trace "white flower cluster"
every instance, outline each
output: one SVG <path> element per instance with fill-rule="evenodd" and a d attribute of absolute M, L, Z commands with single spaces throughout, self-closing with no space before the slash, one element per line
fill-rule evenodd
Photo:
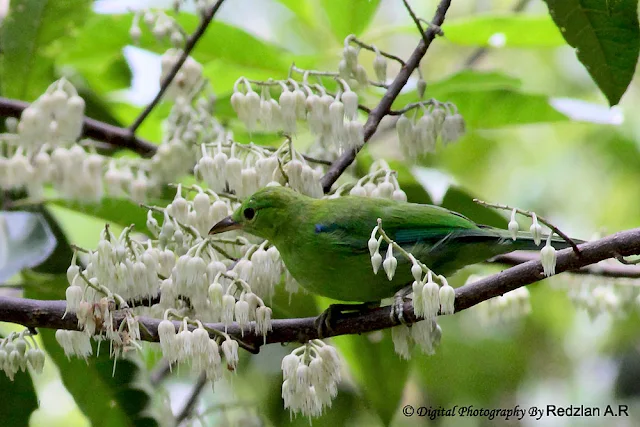
<path fill-rule="evenodd" d="M 555 274 L 556 260 L 556 250 L 551 244 L 553 237 L 553 231 L 547 237 L 545 245 L 541 251 L 541 263 L 543 267 L 544 274 L 548 277 Z M 536 245 L 540 245 L 543 237 L 542 232 L 542 228 L 538 221 L 537 217 L 535 213 L 531 213 L 532 220 L 532 224 L 530 227 L 530 233 Z M 515 218 L 518 211 L 515 207 L 512 211 L 510 222 L 508 224 L 508 229 L 514 242 L 518 238 L 519 225 Z"/>
<path fill-rule="evenodd" d="M 322 187 L 320 181 L 324 171 L 319 167 L 313 168 L 306 159 L 286 142 L 278 149 L 273 152 L 264 148 L 251 144 L 245 145 L 233 142 L 225 144 L 220 142 L 201 145 L 201 156 L 195 168 L 196 174 L 204 180 L 209 187 L 219 192 L 227 190 L 233 191 L 240 198 L 248 197 L 259 189 L 266 186 L 281 185 L 288 183 L 291 188 L 303 194 L 318 198 L 323 196 Z M 284 162 L 283 157 L 289 157 L 290 161 Z"/>
<path fill-rule="evenodd" d="M 187 322 L 188 318 L 184 318 L 177 333 L 174 323 L 165 318 L 158 326 L 158 332 L 163 355 L 170 363 L 183 362 L 190 362 L 194 373 L 206 372 L 208 380 L 216 381 L 222 378 L 223 372 L 220 351 L 224 354 L 228 370 L 235 371 L 239 360 L 238 349 L 238 343 L 225 334 L 225 338 L 220 345 L 217 339 L 211 339 L 209 333 L 199 321 L 196 328 L 191 330 Z"/>
<path fill-rule="evenodd" d="M 431 355 L 435 354 L 435 349 L 440 343 L 442 335 L 442 329 L 437 323 L 435 319 L 426 319 L 410 325 L 399 325 L 391 329 L 391 334 L 395 352 L 405 360 L 411 359 L 411 348 L 414 343 L 418 345 L 424 354 Z"/>
<path fill-rule="evenodd" d="M 169 99 L 175 100 L 179 98 L 193 98 L 194 93 L 198 92 L 203 82 L 202 65 L 189 56 L 181 67 L 167 90 L 166 95 Z M 161 71 L 160 82 L 163 82 L 178 61 L 182 54 L 182 51 L 178 49 L 169 49 L 161 56 Z"/>
<path fill-rule="evenodd" d="M 342 58 L 338 65 L 338 74 L 342 79 L 355 81 L 361 87 L 366 87 L 369 83 L 368 77 L 365 67 L 359 63 L 358 58 L 361 47 L 360 45 L 354 46 L 351 44 L 355 37 L 354 35 L 348 35 L 344 41 L 344 47 L 342 53 Z M 373 67 L 377 78 L 380 83 L 385 83 L 387 75 L 387 64 L 386 60 L 374 46 L 376 52 L 376 56 L 373 63 Z"/>
<path fill-rule="evenodd" d="M 617 278 L 614 280 L 602 277 L 586 277 L 579 275 L 571 275 L 563 281 L 567 286 L 567 294 L 576 307 L 585 309 L 591 318 L 596 318 L 601 315 L 607 313 L 615 317 L 631 311 L 632 309 L 640 307 L 640 301 L 639 284 L 637 279 L 633 279 Z"/>
<path fill-rule="evenodd" d="M 333 96 L 328 94 L 325 88 L 319 85 L 310 85 L 303 82 L 302 87 L 294 80 L 259 82 L 262 86 L 261 95 L 256 93 L 247 79 L 242 77 L 236 83 L 231 99 L 231 103 L 239 118 L 252 133 L 259 122 L 266 131 L 283 131 L 291 136 L 297 132 L 297 120 L 307 120 L 310 132 L 340 151 L 364 145 L 364 131 L 362 123 L 357 120 L 358 95 L 350 89 L 345 81 L 339 80 L 343 89 Z M 278 101 L 272 97 L 270 88 L 275 85 L 281 88 Z M 245 89 L 243 93 L 239 88 L 241 82 Z"/>
<path fill-rule="evenodd" d="M 160 247 L 168 247 L 174 250 L 177 254 L 182 255 L 197 242 L 193 240 L 206 237 L 212 226 L 216 223 L 232 213 L 233 207 L 230 200 L 219 196 L 213 191 L 205 191 L 198 186 L 193 187 L 197 192 L 192 201 L 185 199 L 182 194 L 182 185 L 178 185 L 174 199 L 164 210 L 164 218 L 162 227 L 160 227 L 149 211 L 147 225 L 152 234 L 159 239 Z"/>
<path fill-rule="evenodd" d="M 57 341 L 64 351 L 66 356 L 69 358 L 74 355 L 85 359 L 89 356 L 93 354 L 93 349 L 90 341 L 91 337 L 85 333 L 80 331 L 60 330 L 56 330 L 55 336 Z"/>
<path fill-rule="evenodd" d="M 410 118 L 405 114 L 401 115 L 396 124 L 399 142 L 401 150 L 407 159 L 414 159 L 421 155 L 435 151 L 438 136 L 444 145 L 455 142 L 465 134 L 465 121 L 454 105 L 450 103 L 440 103 L 434 100 L 429 100 L 427 106 L 420 104 L 423 113 L 420 119 Z"/>
<path fill-rule="evenodd" d="M 270 246 L 266 248 L 268 241 L 264 241 L 260 245 L 249 251 L 235 265 L 231 271 L 236 274 L 238 278 L 250 284 L 253 292 L 262 298 L 271 300 L 274 294 L 275 286 L 280 283 L 281 277 L 284 268 L 278 249 L 274 246 Z"/>
<path fill-rule="evenodd" d="M 336 397 L 338 391 L 337 386 L 341 379 L 341 362 L 336 350 L 332 347 L 318 340 L 314 340 L 299 348 L 283 358 L 281 366 L 283 374 L 282 395 L 285 409 L 289 409 L 292 416 L 298 413 L 310 418 L 322 415 L 324 408 L 331 405 L 332 399 Z"/>
<path fill-rule="evenodd" d="M 358 180 L 355 185 L 345 184 L 336 189 L 334 193 L 327 197 L 331 198 L 341 197 L 349 188 L 349 195 L 353 196 L 364 197 L 385 198 L 405 202 L 407 201 L 407 195 L 400 187 L 396 176 L 396 172 L 391 170 L 385 160 L 382 159 L 374 161 L 369 170 L 369 173 Z"/>
<path fill-rule="evenodd" d="M 449 315 L 454 313 L 455 295 L 455 291 L 448 283 L 444 276 L 438 276 L 441 286 L 434 282 L 431 271 L 430 271 L 423 277 L 423 268 L 418 263 L 414 263 L 411 270 L 415 280 L 412 284 L 413 296 L 413 306 L 415 315 L 427 319 L 435 319 L 438 314 Z"/>
<path fill-rule="evenodd" d="M 52 184 L 61 197 L 86 201 L 99 201 L 106 193 L 116 197 L 129 196 L 137 202 L 144 202 L 148 195 L 169 181 L 174 180 L 189 172 L 196 161 L 197 144 L 201 141 L 220 138 L 226 134 L 211 113 L 211 102 L 204 97 L 198 97 L 205 88 L 206 81 L 200 79 L 197 89 L 191 88 L 189 94 L 177 99 L 165 124 L 165 135 L 152 159 L 108 158 L 96 153 L 92 148 L 86 149 L 77 143 L 82 133 L 85 104 L 73 86 L 64 78 L 50 85 L 45 93 L 23 111 L 20 120 L 7 120 L 8 133 L 0 134 L 0 189 L 9 190 L 25 188 L 33 198 L 41 197 L 45 185 Z M 183 67 L 181 72 L 189 74 L 189 67 Z M 82 141 L 91 147 L 90 140 Z"/>
<path fill-rule="evenodd" d="M 42 373 L 45 361 L 45 354 L 38 346 L 27 330 L 20 333 L 13 332 L 7 337 L 0 340 L 0 370 L 4 371 L 8 378 L 13 381 L 15 375 L 20 369 L 23 373 L 29 365 L 38 374 Z M 30 343 L 26 337 L 32 338 Z"/>
<path fill-rule="evenodd" d="M 185 38 L 185 34 L 183 29 L 174 18 L 168 15 L 163 10 L 147 10 L 143 12 L 141 11 L 135 14 L 129 31 L 129 35 L 135 44 L 139 42 L 142 35 L 142 30 L 139 24 L 140 18 L 151 31 L 154 37 L 159 41 L 163 41 L 168 38 L 173 46 L 180 47 L 184 45 Z"/>
<path fill-rule="evenodd" d="M 513 321 L 528 315 L 531 311 L 531 307 L 529 290 L 525 287 L 521 287 L 514 290 L 482 302 L 473 309 L 483 326 L 492 326 L 498 324 L 510 325 Z M 476 282 L 484 277 L 476 275 L 470 275 L 465 284 Z"/>
<path fill-rule="evenodd" d="M 65 148 L 76 143 L 82 132 L 85 103 L 68 81 L 62 79 L 49 86 L 45 93 L 23 111 L 19 122 L 8 121 L 8 129 L 10 133 L 0 135 L 0 149 L 6 156 L 0 154 L 0 189 L 15 189 L 26 188 L 31 194 L 39 196 L 44 185 L 52 181 L 63 196 L 94 199 L 102 196 L 101 176 L 103 157 L 94 154 L 88 155 L 83 148 L 75 145 L 70 149 Z"/>
<path fill-rule="evenodd" d="M 279 167 L 279 160 L 276 154 L 272 154 L 252 145 L 247 146 L 235 143 L 227 144 L 217 143 L 219 144 L 201 144 L 201 156 L 196 166 L 195 173 L 215 191 L 221 192 L 227 189 L 232 191 L 242 198 L 249 196 L 262 187 L 269 185 L 280 185 L 284 182 Z"/>
<path fill-rule="evenodd" d="M 443 286 L 434 283 L 432 271 L 419 261 L 411 254 L 407 252 L 388 237 L 382 228 L 382 221 L 378 218 L 378 225 L 373 229 L 368 243 L 373 271 L 377 274 L 381 264 L 389 280 L 393 280 L 398 262 L 393 253 L 394 248 L 398 251 L 412 263 L 411 273 L 414 278 L 412 285 L 414 315 L 428 320 L 433 319 L 440 313 L 445 315 L 454 313 L 455 291 L 448 283 L 444 276 L 436 276 Z M 388 245 L 384 261 L 379 251 L 384 241 Z M 381 235 L 376 238 L 377 233 Z"/>

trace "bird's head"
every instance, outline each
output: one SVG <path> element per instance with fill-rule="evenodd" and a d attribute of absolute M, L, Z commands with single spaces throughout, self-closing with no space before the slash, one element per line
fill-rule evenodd
<path fill-rule="evenodd" d="M 286 223 L 290 213 L 304 203 L 304 196 L 288 188 L 278 186 L 262 188 L 248 198 L 236 209 L 234 213 L 215 224 L 208 233 L 212 235 L 227 231 L 240 229 L 256 236 L 271 240 L 275 237 L 280 227 Z"/>

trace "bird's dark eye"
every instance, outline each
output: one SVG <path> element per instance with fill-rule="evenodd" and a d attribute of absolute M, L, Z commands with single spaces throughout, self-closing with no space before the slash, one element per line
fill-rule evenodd
<path fill-rule="evenodd" d="M 243 213 L 244 217 L 248 220 L 252 220 L 254 218 L 255 214 L 255 210 L 252 208 L 246 208 Z"/>

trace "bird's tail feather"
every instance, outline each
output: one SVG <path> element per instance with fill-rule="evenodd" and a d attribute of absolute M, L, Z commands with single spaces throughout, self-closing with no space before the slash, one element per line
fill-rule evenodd
<path fill-rule="evenodd" d="M 501 238 L 506 239 L 505 243 L 509 242 L 512 246 L 514 250 L 537 250 L 543 248 L 548 237 L 546 234 L 541 236 L 541 240 L 539 245 L 535 244 L 532 234 L 530 232 L 518 231 L 516 240 L 514 242 L 509 231 L 497 229 L 496 231 L 498 232 Z M 565 240 L 555 234 L 551 239 L 551 243 L 554 248 L 558 250 L 567 248 L 572 246 Z M 573 242 L 577 244 L 584 243 L 584 240 L 572 239 Z"/>

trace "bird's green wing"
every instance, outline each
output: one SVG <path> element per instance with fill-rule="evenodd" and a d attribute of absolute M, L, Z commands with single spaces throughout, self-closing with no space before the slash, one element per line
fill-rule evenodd
<path fill-rule="evenodd" d="M 377 199 L 345 198 L 328 201 L 315 219 L 315 233 L 332 239 L 337 244 L 355 253 L 368 252 L 367 243 L 378 218 L 382 218 L 382 227 L 389 237 L 404 247 L 412 247 L 418 244 L 428 245 L 435 248 L 451 239 L 468 239 L 472 240 L 485 239 L 492 235 L 463 215 L 436 206 L 402 203 Z M 496 239 L 494 234 L 491 238 Z"/>

